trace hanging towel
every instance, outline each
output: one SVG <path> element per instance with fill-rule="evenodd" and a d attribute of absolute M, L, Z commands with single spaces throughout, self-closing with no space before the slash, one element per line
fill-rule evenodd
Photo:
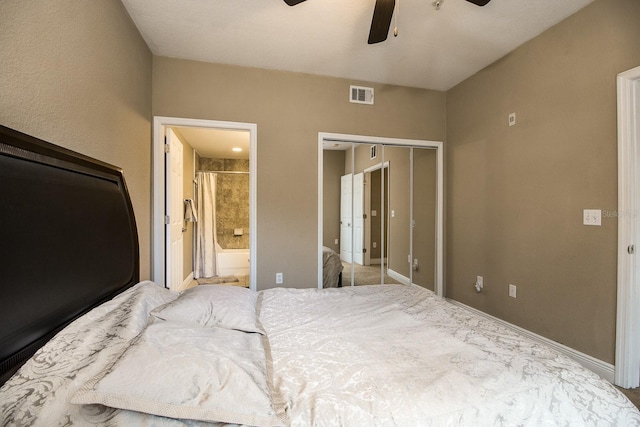
<path fill-rule="evenodd" d="M 197 222 L 197 218 L 196 211 L 194 207 L 194 203 L 192 199 L 184 199 L 184 218 L 185 222 Z"/>

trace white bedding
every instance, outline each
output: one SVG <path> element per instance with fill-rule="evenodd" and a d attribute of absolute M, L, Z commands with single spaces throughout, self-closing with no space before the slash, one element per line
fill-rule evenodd
<path fill-rule="evenodd" d="M 398 285 L 377 285 L 341 289 L 313 290 L 275 289 L 264 291 L 260 319 L 269 339 L 273 362 L 275 384 L 282 394 L 292 425 L 398 426 L 531 426 L 554 425 L 627 426 L 640 425 L 640 414 L 628 400 L 609 384 L 570 359 L 498 325 L 437 298 L 433 293 L 418 288 Z"/>
<path fill-rule="evenodd" d="M 199 321 L 211 318 L 211 305 L 192 298 L 177 301 L 178 295 L 145 281 L 73 323 L 45 346 L 0 390 L 0 426 L 107 425 L 130 426 L 220 425 L 185 418 L 216 419 L 220 414 L 230 422 L 229 414 L 256 418 L 237 418 L 236 421 L 266 425 L 465 426 L 530 425 L 640 426 L 640 412 L 612 386 L 565 356 L 435 297 L 430 291 L 395 284 L 324 290 L 275 289 L 259 292 L 257 330 L 266 334 L 245 331 L 227 322 L 248 324 L 234 315 L 215 323 L 230 328 L 206 327 Z M 183 305 L 189 316 L 167 321 L 149 314 Z M 70 403 L 88 398 L 125 409 Z M 153 416 L 140 410 L 184 419 Z M 204 318 L 198 310 L 208 310 Z"/>
<path fill-rule="evenodd" d="M 74 396 L 71 402 L 75 404 L 101 404 L 106 406 L 174 418 L 266 426 L 281 426 L 283 422 L 272 402 L 270 386 L 267 380 L 265 355 L 262 343 L 263 335 L 216 327 L 192 327 L 183 323 L 152 320 L 147 327 L 132 343 L 114 365 L 84 385 Z"/>
<path fill-rule="evenodd" d="M 142 282 L 72 323 L 37 352 L 0 390 L 0 418 L 2 426 L 79 426 L 96 425 L 119 426 L 162 426 L 173 427 L 204 424 L 149 416 L 140 412 L 119 410 L 99 405 L 74 405 L 69 402 L 81 386 L 106 369 L 120 356 L 134 338 L 145 329 L 152 309 L 177 299 L 177 295 L 151 282 Z"/>

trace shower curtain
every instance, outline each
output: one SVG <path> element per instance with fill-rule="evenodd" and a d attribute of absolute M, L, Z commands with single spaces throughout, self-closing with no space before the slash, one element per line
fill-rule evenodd
<path fill-rule="evenodd" d="M 216 244 L 216 207 L 215 202 L 217 173 L 208 172 L 196 172 L 197 217 L 200 219 L 196 224 L 196 243 L 195 266 L 194 272 L 195 278 L 213 277 L 217 275 Z"/>

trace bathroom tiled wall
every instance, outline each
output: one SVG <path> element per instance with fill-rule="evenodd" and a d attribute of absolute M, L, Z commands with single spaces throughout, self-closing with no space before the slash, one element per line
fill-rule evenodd
<path fill-rule="evenodd" d="M 218 174 L 217 179 L 216 204 L 216 217 L 217 240 L 221 247 L 227 249 L 245 249 L 249 247 L 249 173 L 245 174 Z M 198 161 L 197 170 L 204 171 L 249 171 L 249 160 L 239 159 L 218 159 L 199 157 Z M 242 236 L 235 236 L 233 230 L 237 228 L 242 228 Z"/>

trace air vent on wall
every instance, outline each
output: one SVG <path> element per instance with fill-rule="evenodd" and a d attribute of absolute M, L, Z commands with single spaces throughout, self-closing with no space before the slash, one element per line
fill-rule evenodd
<path fill-rule="evenodd" d="M 350 102 L 354 103 L 367 104 L 374 105 L 374 89 L 367 87 L 356 86 L 350 85 Z"/>

